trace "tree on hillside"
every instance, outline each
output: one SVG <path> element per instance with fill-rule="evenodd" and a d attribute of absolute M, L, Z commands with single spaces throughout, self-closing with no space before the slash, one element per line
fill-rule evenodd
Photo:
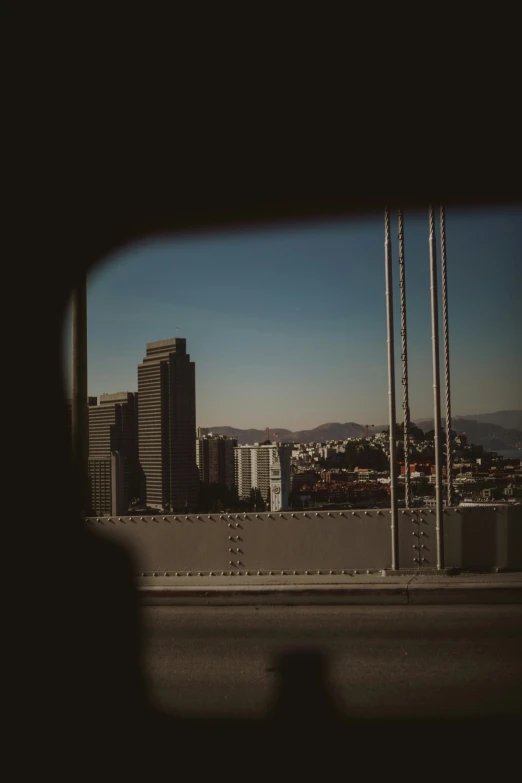
<path fill-rule="evenodd" d="M 352 441 L 348 441 L 345 448 L 344 457 L 345 466 L 348 470 L 353 471 L 358 465 L 357 461 L 358 455 L 358 444 Z"/>

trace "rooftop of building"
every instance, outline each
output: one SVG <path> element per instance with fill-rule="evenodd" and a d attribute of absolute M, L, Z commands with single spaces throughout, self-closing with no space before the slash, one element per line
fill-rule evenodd
<path fill-rule="evenodd" d="M 100 394 L 99 401 L 100 405 L 108 403 L 122 402 L 129 401 L 133 399 L 136 393 L 128 392 L 116 392 L 118 393 L 104 394 Z"/>
<path fill-rule="evenodd" d="M 176 337 L 152 342 L 146 344 L 146 350 L 152 349 L 167 348 L 171 347 L 175 349 L 179 346 L 180 347 L 186 347 L 186 338 Z"/>

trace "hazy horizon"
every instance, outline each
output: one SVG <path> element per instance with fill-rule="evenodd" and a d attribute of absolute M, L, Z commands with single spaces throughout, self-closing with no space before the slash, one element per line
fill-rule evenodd
<path fill-rule="evenodd" d="M 137 366 L 145 355 L 145 343 L 178 336 L 187 338 L 187 351 L 196 365 L 197 425 L 264 429 L 276 425 L 293 431 L 313 428 L 327 422 L 383 423 L 388 420 L 383 218 L 379 216 L 259 229 L 147 240 L 121 249 L 91 273 L 88 283 L 88 382 L 90 395 L 137 390 Z M 518 301 L 522 287 L 522 214 L 519 207 L 469 210 L 446 210 L 453 416 L 520 409 L 522 397 L 522 357 L 519 342 L 522 320 Z M 431 326 L 427 214 L 405 214 L 405 235 L 411 419 L 432 418 Z M 396 215 L 392 221 L 394 289 L 397 419 L 402 420 L 401 362 Z M 64 339 L 66 366 L 70 353 L 70 321 L 66 321 Z M 444 415 L 443 357 L 441 340 L 441 396 Z"/>

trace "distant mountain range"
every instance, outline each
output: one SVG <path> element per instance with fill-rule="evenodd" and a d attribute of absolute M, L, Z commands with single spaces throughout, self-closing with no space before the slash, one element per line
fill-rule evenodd
<path fill-rule="evenodd" d="M 468 441 L 492 450 L 518 448 L 522 442 L 522 411 L 500 411 L 495 413 L 453 417 L 453 428 L 459 432 L 466 432 Z M 353 422 L 340 423 L 330 422 L 311 429 L 293 431 L 283 428 L 270 428 L 270 441 L 275 442 L 274 433 L 278 433 L 278 442 L 322 442 L 330 440 L 343 440 L 347 438 L 366 436 L 366 426 Z M 241 445 L 265 441 L 265 429 L 241 429 L 228 426 L 215 426 L 209 428 L 213 433 L 236 438 Z M 415 420 L 415 422 L 425 432 L 433 428 L 433 419 Z M 387 424 L 369 426 L 369 434 L 376 434 L 386 428 Z M 499 424 L 504 421 L 504 425 Z"/>
<path fill-rule="evenodd" d="M 274 443 L 277 439 L 281 442 L 317 442 L 331 440 L 340 440 L 351 437 L 363 437 L 366 432 L 365 426 L 353 422 L 343 423 L 326 423 L 310 430 L 293 431 L 282 428 L 270 428 L 270 440 Z M 265 441 L 265 430 L 251 429 L 244 430 L 226 426 L 209 427 L 213 433 L 237 438 L 239 444 L 245 444 Z M 384 429 L 384 425 L 380 427 L 370 428 L 370 432 L 379 432 Z M 279 438 L 273 437 L 276 432 Z"/>
<path fill-rule="evenodd" d="M 475 421 L 484 423 L 495 424 L 507 429 L 511 429 L 522 430 L 522 410 L 510 410 L 508 411 L 502 411 L 486 414 L 465 415 L 457 418 L 470 419 Z"/>

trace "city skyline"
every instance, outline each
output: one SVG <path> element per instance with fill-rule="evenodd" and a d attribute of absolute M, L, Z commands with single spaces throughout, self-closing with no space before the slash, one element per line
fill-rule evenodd
<path fill-rule="evenodd" d="M 327 421 L 387 422 L 387 372 L 382 219 L 378 216 L 361 220 L 326 222 L 283 228 L 147 241 L 119 251 L 88 278 L 89 395 L 137 389 L 136 369 L 147 341 L 182 337 L 188 339 L 197 368 L 197 425 L 264 428 L 267 424 L 294 430 L 314 427 Z M 521 255 L 522 219 L 518 209 L 447 211 L 447 231 L 453 415 L 519 408 L 522 390 L 518 336 L 522 323 L 516 300 L 522 277 Z M 428 418 L 432 413 L 432 387 L 427 214 L 405 215 L 411 418 Z M 395 325 L 397 400 L 401 401 L 396 218 L 392 226 L 396 321 Z M 64 330 L 66 363 L 69 357 L 69 322 Z"/>

